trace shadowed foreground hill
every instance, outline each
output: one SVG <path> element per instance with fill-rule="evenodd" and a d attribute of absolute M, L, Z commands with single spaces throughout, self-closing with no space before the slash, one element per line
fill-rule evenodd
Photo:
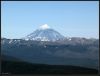
<path fill-rule="evenodd" d="M 81 67 L 75 66 L 61 65 L 54 65 L 40 64 L 33 64 L 24 62 L 14 61 L 10 61 L 2 60 L 2 68 L 1 66 L 2 73 L 6 73 L 17 74 L 97 74 L 98 72 L 98 70 L 92 69 Z"/>

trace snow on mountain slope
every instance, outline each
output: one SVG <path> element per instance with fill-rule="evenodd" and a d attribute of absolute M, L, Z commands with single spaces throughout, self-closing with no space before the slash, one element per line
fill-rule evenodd
<path fill-rule="evenodd" d="M 53 41 L 60 40 L 64 39 L 64 36 L 63 36 L 58 32 L 52 29 L 46 24 L 41 26 L 39 26 L 41 27 L 32 33 L 28 35 L 24 38 L 23 39 L 27 40 L 31 40 L 44 41 Z"/>

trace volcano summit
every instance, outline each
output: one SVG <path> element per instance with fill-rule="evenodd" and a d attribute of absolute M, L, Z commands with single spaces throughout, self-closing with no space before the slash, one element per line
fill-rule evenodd
<path fill-rule="evenodd" d="M 32 33 L 23 38 L 23 39 L 27 40 L 31 40 L 42 41 L 52 41 L 63 40 L 65 37 L 58 32 L 52 29 L 46 24 L 45 24 L 41 26 L 40 27 L 40 28 L 36 30 Z"/>

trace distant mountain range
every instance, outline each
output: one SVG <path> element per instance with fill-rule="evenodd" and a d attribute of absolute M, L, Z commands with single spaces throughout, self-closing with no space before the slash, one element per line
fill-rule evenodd
<path fill-rule="evenodd" d="M 58 65 L 70 65 L 68 64 L 75 66 L 80 66 L 85 67 L 98 69 L 99 61 L 99 40 L 97 39 L 93 39 L 77 38 L 73 38 L 61 40 L 53 42 L 43 41 L 26 40 L 20 39 L 10 39 L 2 38 L 1 41 L 1 53 L 2 55 L 14 57 L 20 60 L 31 63 L 39 63 L 43 64 Z"/>

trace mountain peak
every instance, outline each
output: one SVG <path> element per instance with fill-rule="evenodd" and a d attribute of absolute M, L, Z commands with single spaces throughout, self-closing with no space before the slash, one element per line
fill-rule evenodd
<path fill-rule="evenodd" d="M 47 24 L 45 24 L 41 26 L 40 25 L 40 29 L 49 29 L 50 28 Z"/>
<path fill-rule="evenodd" d="M 52 29 L 46 24 L 45 24 L 41 26 L 40 27 L 40 28 L 36 30 L 32 33 L 31 33 L 24 38 L 26 40 L 30 40 L 43 41 L 55 41 L 64 39 L 64 36 L 63 36 L 58 32 Z"/>

